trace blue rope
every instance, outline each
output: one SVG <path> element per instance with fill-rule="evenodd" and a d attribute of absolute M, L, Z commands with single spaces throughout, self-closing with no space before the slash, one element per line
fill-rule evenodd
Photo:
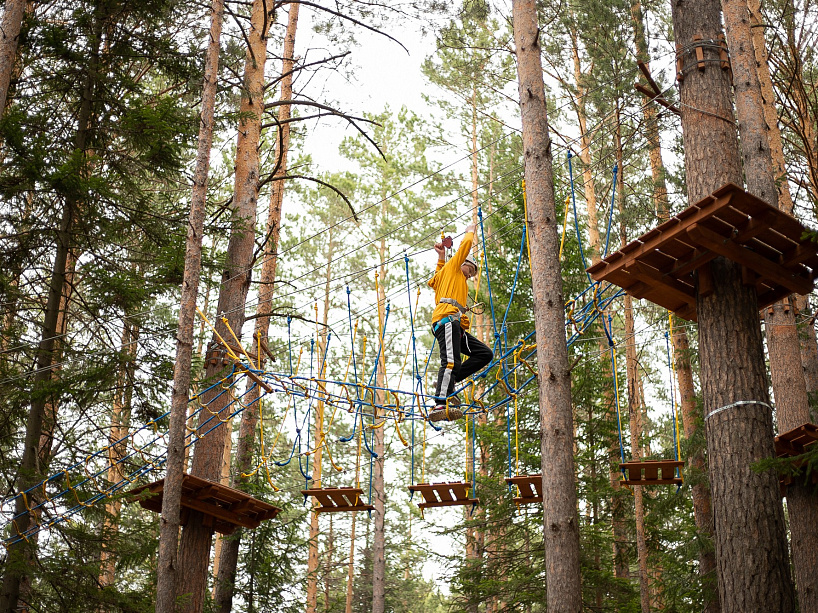
<path fill-rule="evenodd" d="M 576 201 L 575 188 L 572 165 L 572 153 L 569 149 L 567 156 L 568 157 L 569 175 L 573 209 L 573 213 L 575 229 L 584 270 L 590 283 L 593 284 L 590 274 L 587 271 L 588 265 L 584 253 L 582 237 L 579 228 Z"/>
<path fill-rule="evenodd" d="M 346 290 L 348 301 L 348 308 L 349 326 L 351 343 L 353 368 L 355 384 L 356 396 L 360 400 L 360 394 L 358 384 L 357 367 L 356 363 L 355 350 L 351 312 L 351 298 L 350 296 L 351 292 L 349 287 L 347 284 Z"/>
<path fill-rule="evenodd" d="M 679 454 L 676 421 L 675 398 L 675 393 L 673 377 L 673 371 L 668 332 L 664 332 L 668 361 L 671 399 L 672 417 L 672 426 L 675 460 L 679 461 Z M 678 477 L 678 467 L 676 473 Z"/>
<path fill-rule="evenodd" d="M 609 215 L 605 246 L 603 258 L 607 257 L 609 243 L 611 232 L 613 214 L 618 170 L 618 167 L 615 163 L 613 170 L 613 177 L 611 201 Z"/>
<path fill-rule="evenodd" d="M 617 417 L 617 424 L 621 462 L 625 463 L 623 441 L 621 427 L 621 417 L 619 413 L 619 401 L 618 378 L 616 371 L 615 352 L 615 344 L 610 333 L 606 332 L 609 340 L 608 342 L 610 350 L 612 374 L 614 385 L 614 398 Z M 608 315 L 608 325 L 612 327 L 612 316 Z M 623 473 L 624 475 L 624 468 L 622 468 Z M 604 318 L 603 320 L 603 328 L 604 326 Z"/>
<path fill-rule="evenodd" d="M 485 233 L 483 219 L 482 208 L 478 206 L 478 216 L 481 233 L 481 240 L 483 247 L 483 252 L 484 268 L 485 272 L 487 289 L 489 296 L 490 311 L 491 315 L 495 341 L 494 344 L 495 350 L 499 341 L 500 335 L 497 329 L 495 314 L 493 303 L 493 296 L 491 286 L 485 238 Z"/>
<path fill-rule="evenodd" d="M 408 304 L 409 308 L 412 347 L 413 355 L 412 369 L 413 387 L 419 378 L 418 373 L 417 353 L 416 348 L 416 340 L 412 305 L 411 286 L 409 272 L 409 260 L 408 255 L 404 254 L 405 269 L 406 275 Z M 411 444 L 410 451 L 411 455 L 410 464 L 410 485 L 414 485 L 414 478 L 415 462 L 414 455 L 415 433 L 415 426 L 414 413 L 416 396 L 412 394 L 412 403 L 410 407 L 411 435 Z M 410 501 L 411 501 L 415 491 L 410 491 Z"/>

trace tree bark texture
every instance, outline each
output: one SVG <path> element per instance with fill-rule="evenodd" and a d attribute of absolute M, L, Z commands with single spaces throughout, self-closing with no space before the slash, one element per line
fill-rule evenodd
<path fill-rule="evenodd" d="M 270 259 L 271 265 L 269 271 L 270 278 L 269 282 L 264 278 L 262 270 L 262 282 L 260 291 L 272 293 L 277 269 L 278 249 L 285 182 L 281 180 L 271 182 L 271 193 L 268 217 L 268 235 L 265 247 L 265 265 Z M 300 3 L 291 3 L 289 7 L 288 23 L 285 35 L 282 63 L 282 74 L 280 100 L 292 100 L 292 85 L 295 62 L 294 50 Z M 291 107 L 288 103 L 278 107 L 278 116 L 280 135 L 279 168 L 275 176 L 285 176 L 287 172 L 289 145 L 290 141 L 290 123 Z"/>
<path fill-rule="evenodd" d="M 718 613 L 721 609 L 718 593 L 715 553 L 713 547 L 713 518 L 711 496 L 707 473 L 707 466 L 703 450 L 698 450 L 687 458 L 686 479 L 692 482 L 691 487 L 695 521 L 698 534 L 704 545 L 700 550 L 699 563 L 699 573 L 702 581 L 704 604 L 703 613 Z M 697 436 L 701 414 L 696 399 L 688 336 L 684 334 L 674 333 L 672 339 L 679 394 L 679 406 L 682 417 L 684 435 L 687 440 L 691 440 Z"/>
<path fill-rule="evenodd" d="M 794 610 L 794 598 L 788 570 L 783 512 L 778 491 L 778 476 L 772 470 L 757 474 L 751 466 L 762 458 L 773 457 L 772 425 L 755 289 L 744 286 L 739 265 L 718 257 L 701 274 L 711 274 L 713 291 L 697 297 L 702 381 L 710 480 L 715 523 L 717 569 L 722 609 L 727 612 L 752 611 L 784 612 Z M 727 182 L 741 183 L 742 175 L 728 73 L 720 68 L 717 40 L 720 26 L 719 4 L 714 0 L 701 0 L 695 3 L 672 0 L 673 26 L 682 68 L 680 89 L 688 198 L 692 204 Z M 704 70 L 698 69 L 697 50 L 704 54 Z M 702 40 L 694 43 L 694 36 L 700 36 Z M 753 403 L 733 405 L 736 401 Z"/>
<path fill-rule="evenodd" d="M 263 94 L 267 33 L 272 21 L 271 8 L 262 0 L 255 0 L 252 6 L 245 65 L 236 153 L 236 165 L 230 238 L 228 243 L 227 258 L 220 288 L 215 326 L 223 338 L 230 338 L 229 327 L 240 341 L 245 314 L 245 304 L 250 284 L 252 273 L 259 177 L 259 143 L 263 110 Z M 197 436 L 190 473 L 214 482 L 219 479 L 226 439 L 225 429 L 217 428 L 204 435 L 239 409 L 236 404 L 228 405 L 230 395 L 214 390 L 202 399 L 208 409 L 200 413 Z M 211 528 L 203 521 L 190 521 L 183 531 L 180 550 L 181 565 L 185 570 L 183 583 L 177 587 L 177 594 L 186 597 L 185 612 L 198 613 L 202 610 L 210 554 Z M 208 364 L 206 375 L 211 381 L 221 376 L 221 364 Z"/>
<path fill-rule="evenodd" d="M 121 463 L 127 452 L 127 440 L 119 442 L 128 435 L 131 419 L 131 405 L 136 363 L 136 354 L 139 331 L 138 325 L 125 319 L 122 332 L 120 352 L 125 359 L 120 366 L 111 414 L 111 424 L 109 433 L 108 468 L 107 479 L 110 484 L 119 483 L 124 477 L 124 468 Z M 106 514 L 103 531 L 104 539 L 100 556 L 100 566 L 99 583 L 103 586 L 114 585 L 116 578 L 116 555 L 108 550 L 107 542 L 118 529 L 122 500 L 117 498 L 106 503 Z"/>
<path fill-rule="evenodd" d="M 625 328 L 626 368 L 628 409 L 628 420 L 632 461 L 641 461 L 642 418 L 641 385 L 638 370 L 633 300 L 631 296 L 626 294 L 623 299 L 623 312 Z M 644 492 L 642 486 L 633 486 L 637 560 L 640 594 L 641 613 L 650 613 L 650 577 L 648 573 L 648 551 L 645 528 Z M 624 170 L 617 175 L 617 195 L 620 218 L 620 246 L 624 247 L 628 241 L 624 212 Z M 615 135 L 618 166 L 622 168 L 622 146 L 620 128 L 620 117 L 617 109 L 617 129 Z"/>
<path fill-rule="evenodd" d="M 313 511 L 310 518 L 310 524 L 307 575 L 307 613 L 316 613 L 317 609 L 319 556 L 318 538 L 320 533 L 319 526 L 319 515 L 316 509 L 322 505 L 317 499 L 313 499 Z M 332 230 L 328 230 L 328 234 L 326 274 L 325 279 L 323 308 L 318 346 L 319 370 L 318 379 L 324 379 L 326 370 L 325 355 L 327 345 L 328 321 L 330 305 L 330 287 L 332 276 L 332 262 L 334 254 L 332 234 Z M 312 487 L 317 488 L 322 487 L 322 465 L 324 438 L 326 433 L 324 416 L 325 406 L 324 398 L 320 394 L 316 404 L 315 423 L 315 447 L 316 451 L 313 455 Z M 316 304 L 316 320 L 318 308 Z"/>
<path fill-rule="evenodd" d="M 532 259 L 531 264 L 537 345 L 544 507 L 544 533 L 548 612 L 554 613 L 578 613 L 582 608 L 575 480 L 573 456 L 573 421 L 567 349 L 565 334 L 564 301 L 559 259 L 559 247 L 553 186 L 552 160 L 540 50 L 536 5 L 533 0 L 514 0 L 512 8 L 523 132 L 523 145 Z"/>
<path fill-rule="evenodd" d="M 373 590 L 372 613 L 385 613 L 385 589 L 386 571 L 385 548 L 385 501 L 386 497 L 384 475 L 385 425 L 374 429 L 374 451 L 377 457 L 374 459 L 372 489 L 374 500 L 370 502 L 374 506 L 373 557 Z M 374 412 L 373 425 L 377 425 L 379 420 L 386 419 L 384 412 L 378 408 L 383 406 L 386 400 L 386 365 L 384 353 L 383 323 L 385 318 L 385 310 L 386 296 L 384 286 L 380 284 L 378 296 L 378 311 L 380 355 L 377 367 L 376 384 L 378 390 L 376 394 L 377 400 Z M 380 249 L 381 262 L 386 261 L 386 245 L 382 238 Z M 386 280 L 386 267 L 382 264 L 378 273 L 381 279 Z M 384 200 L 384 219 L 385 215 L 386 200 Z"/>
<path fill-rule="evenodd" d="M 27 0 L 6 0 L 4 7 L 3 19 L 0 25 L 0 114 L 6 109 L 8 91 L 17 56 L 18 40 L 27 3 Z"/>
<path fill-rule="evenodd" d="M 642 112 L 645 128 L 645 136 L 647 141 L 653 186 L 653 199 L 656 212 L 660 219 L 668 217 L 669 204 L 665 176 L 665 170 L 661 150 L 659 123 L 657 109 L 654 103 L 642 104 Z M 644 23 L 644 16 L 640 0 L 631 0 L 631 13 L 635 45 L 637 52 L 637 59 L 649 67 L 649 52 Z"/>
<path fill-rule="evenodd" d="M 772 99 L 764 97 L 750 21 L 750 13 L 746 0 L 722 0 L 727 41 L 731 52 L 736 104 L 745 174 L 749 191 L 777 208 L 781 208 L 771 147 L 769 118 L 777 128 L 777 118 Z M 771 377 L 779 429 L 782 433 L 809 422 L 809 403 L 804 375 L 801 365 L 801 353 L 795 319 L 795 310 L 786 299 L 766 310 L 766 328 Z M 813 495 L 799 482 L 788 488 L 788 502 L 794 568 L 800 608 L 803 613 L 818 613 L 818 496 Z"/>
<path fill-rule="evenodd" d="M 224 7 L 223 0 L 213 0 L 211 7 L 211 21 L 205 66 L 197 153 L 186 242 L 185 261 L 178 322 L 168 441 L 167 463 L 161 516 L 157 576 L 156 613 L 175 613 L 177 573 L 180 569 L 177 550 L 180 519 L 181 488 L 185 461 L 185 438 L 193 344 L 196 302 L 201 272 L 203 233 L 217 86 L 220 42 Z"/>
<path fill-rule="evenodd" d="M 260 274 L 257 313 L 263 314 L 271 312 L 277 265 L 277 255 L 280 233 L 280 225 L 284 188 L 284 181 L 273 181 L 266 231 L 267 240 L 264 245 L 262 270 Z M 236 468 L 232 483 L 233 488 L 243 489 L 247 479 L 241 475 L 250 471 L 254 446 L 254 435 L 258 420 L 260 389 L 253 385 L 246 394 L 248 408 L 242 412 L 236 451 Z M 216 609 L 219 613 L 230 613 L 235 589 L 235 582 L 240 544 L 243 531 L 239 529 L 223 545 L 215 589 L 214 598 Z M 281 100 L 288 100 L 292 98 L 293 57 L 299 4 L 291 4 L 285 37 L 282 67 Z M 270 315 L 262 315 L 256 319 L 253 338 L 253 355 L 259 355 L 258 341 L 267 343 L 270 323 Z M 289 139 L 289 123 L 280 126 L 281 134 L 279 156 L 279 174 L 286 174 Z M 279 123 L 290 117 L 290 105 L 280 105 L 279 109 Z M 261 368 L 266 360 L 265 353 L 261 352 Z"/>

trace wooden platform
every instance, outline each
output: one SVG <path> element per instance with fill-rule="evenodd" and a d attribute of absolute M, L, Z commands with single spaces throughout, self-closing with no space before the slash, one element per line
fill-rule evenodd
<path fill-rule="evenodd" d="M 519 492 L 519 496 L 512 499 L 515 504 L 543 503 L 542 484 L 542 474 L 536 474 L 534 475 L 519 475 L 512 477 L 506 477 L 505 480 L 509 484 L 518 486 Z"/>
<path fill-rule="evenodd" d="M 620 467 L 626 470 L 627 476 L 623 483 L 627 485 L 662 485 L 669 484 L 682 485 L 682 478 L 675 475 L 677 467 L 681 473 L 681 469 L 684 465 L 684 461 L 668 460 L 661 460 L 659 461 L 633 461 L 621 464 Z"/>
<path fill-rule="evenodd" d="M 233 488 L 185 474 L 183 478 L 181 506 L 182 507 L 181 520 L 183 525 L 187 523 L 191 510 L 200 512 L 205 515 L 204 525 L 211 527 L 214 531 L 224 534 L 231 534 L 239 526 L 252 529 L 258 527 L 261 522 L 276 517 L 281 509 Z M 143 508 L 157 512 L 161 512 L 164 484 L 163 479 L 130 491 L 130 501 L 137 500 Z"/>
<path fill-rule="evenodd" d="M 349 487 L 341 487 L 337 488 L 317 488 L 302 490 L 301 494 L 313 497 L 322 505 L 314 509 L 317 512 L 331 512 L 364 511 L 374 510 L 374 506 L 370 504 L 364 504 L 362 500 L 363 491 L 361 488 Z"/>
<path fill-rule="evenodd" d="M 818 426 L 810 423 L 806 423 L 799 427 L 779 435 L 775 437 L 775 450 L 777 458 L 785 458 L 799 456 L 811 450 L 818 439 Z M 795 482 L 804 484 L 805 480 L 803 475 L 796 476 L 788 475 L 781 475 L 780 480 L 781 496 L 786 496 L 787 487 Z M 814 485 L 818 485 L 818 471 L 812 470 L 808 479 Z M 804 462 L 796 460 L 796 466 L 801 467 Z"/>
<path fill-rule="evenodd" d="M 708 263 L 720 255 L 742 265 L 745 284 L 754 286 L 758 295 L 759 308 L 763 308 L 792 293 L 805 294 L 811 291 L 818 272 L 818 245 L 802 237 L 807 228 L 791 216 L 777 209 L 733 184 L 727 184 L 715 192 L 588 269 L 594 281 L 607 281 L 621 287 L 634 297 L 647 299 L 672 311 L 682 318 L 696 320 L 696 290 L 705 295 L 713 291 Z"/>
<path fill-rule="evenodd" d="M 775 437 L 775 448 L 776 456 L 780 458 L 797 456 L 809 451 L 811 447 L 818 439 L 818 426 L 810 423 L 807 423 L 799 427 L 779 435 Z"/>
<path fill-rule="evenodd" d="M 419 492 L 423 495 L 424 501 L 418 505 L 420 509 L 460 505 L 479 504 L 479 499 L 469 497 L 471 487 L 471 483 L 465 482 L 445 482 L 447 483 L 421 484 L 412 485 L 408 488 L 410 492 Z"/>

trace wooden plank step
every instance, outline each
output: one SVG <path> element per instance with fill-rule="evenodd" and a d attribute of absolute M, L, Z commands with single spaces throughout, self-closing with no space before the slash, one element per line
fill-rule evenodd
<path fill-rule="evenodd" d="M 469 497 L 471 484 L 467 482 L 444 482 L 440 483 L 429 483 L 412 485 L 408 488 L 410 492 L 420 492 L 424 498 L 424 502 L 418 505 L 420 509 L 449 506 L 455 506 L 473 504 L 479 504 L 479 499 Z"/>
<path fill-rule="evenodd" d="M 674 484 L 679 485 L 683 482 L 681 476 L 676 477 L 676 468 L 681 473 L 681 469 L 684 465 L 684 461 L 668 460 L 660 460 L 658 461 L 633 461 L 620 464 L 621 468 L 625 469 L 626 473 L 626 479 L 622 482 L 628 485 L 651 485 Z"/>
<path fill-rule="evenodd" d="M 340 487 L 336 488 L 316 488 L 301 490 L 301 493 L 305 496 L 313 496 L 321 505 L 313 509 L 316 513 L 330 512 L 367 511 L 375 509 L 373 505 L 364 503 L 363 498 L 363 491 L 361 488 L 349 487 Z"/>
<path fill-rule="evenodd" d="M 542 474 L 536 474 L 534 475 L 517 475 L 513 477 L 506 477 L 505 481 L 510 484 L 518 487 L 520 495 L 513 498 L 513 502 L 518 505 L 525 504 L 539 503 L 543 502 L 542 485 Z"/>

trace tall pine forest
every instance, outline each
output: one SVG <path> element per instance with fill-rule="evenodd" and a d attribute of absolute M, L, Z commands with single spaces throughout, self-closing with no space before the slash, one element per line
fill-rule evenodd
<path fill-rule="evenodd" d="M 818 270 L 818 11 L 807 0 L 454 0 L 206 0 L 184 3 L 161 0 L 5 0 L 0 31 L 0 515 L 2 530 L 0 613 L 501 613 L 818 613 L 818 346 L 814 284 Z M 470 240 L 469 333 L 494 351 L 488 367 L 456 385 L 439 421 L 431 419 L 438 370 L 449 373 L 433 331 L 435 265 Z"/>

